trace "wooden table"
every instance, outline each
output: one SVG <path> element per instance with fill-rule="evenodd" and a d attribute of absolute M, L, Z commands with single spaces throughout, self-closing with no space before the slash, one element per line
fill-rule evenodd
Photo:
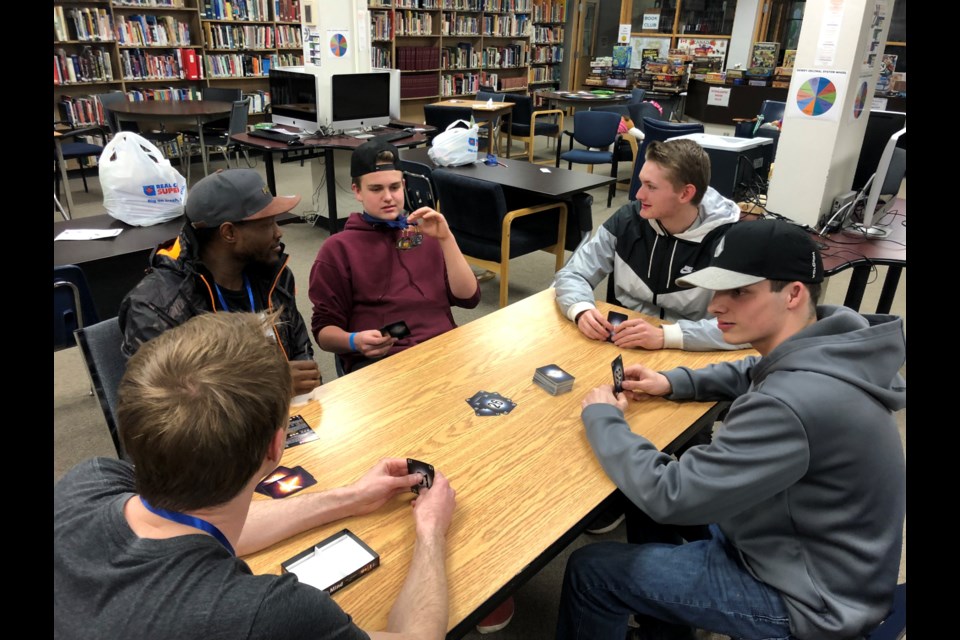
<path fill-rule="evenodd" d="M 281 462 L 287 466 L 303 465 L 319 482 L 310 492 L 355 481 L 381 457 L 412 457 L 432 464 L 447 476 L 457 492 L 457 507 L 448 537 L 448 566 L 450 596 L 449 638 L 462 637 L 504 597 L 532 576 L 586 528 L 615 489 L 594 456 L 580 419 L 582 397 L 596 385 L 611 383 L 611 361 L 622 352 L 626 365 L 640 362 L 657 369 L 739 359 L 753 352 L 620 351 L 615 345 L 588 340 L 558 311 L 551 288 L 318 388 L 318 400 L 290 411 L 303 416 L 319 435 L 319 440 L 286 450 Z M 381 567 L 335 594 L 334 599 L 366 630 L 382 629 L 411 562 L 415 535 L 409 504 L 413 493 L 395 498 L 375 513 L 319 527 L 244 558 L 255 574 L 280 573 L 280 563 L 341 529 L 348 528 L 381 555 Z M 662 448 L 680 444 L 693 433 L 691 427 L 714 407 L 712 403 L 679 403 L 654 398 L 632 403 L 626 415 L 634 429 Z M 572 392 L 554 397 L 531 382 L 536 368 L 554 362 L 577 378 Z M 465 400 L 480 390 L 498 392 L 518 403 L 509 415 L 477 417 Z M 601 312 L 622 308 L 598 302 Z"/>
<path fill-rule="evenodd" d="M 874 266 L 885 264 L 888 268 L 875 313 L 889 314 L 903 269 L 907 265 L 906 236 L 906 199 L 896 198 L 886 215 L 875 222 L 888 228 L 891 232 L 886 238 L 876 239 L 849 236 L 839 232 L 815 239 L 825 246 L 821 251 L 825 275 L 830 276 L 850 268 L 854 270 L 850 280 L 843 305 L 859 311 L 870 274 Z"/>
<path fill-rule="evenodd" d="M 306 137 L 301 139 L 302 145 L 291 146 L 285 143 L 252 136 L 247 133 L 230 136 L 233 140 L 261 152 L 264 159 L 267 184 L 272 194 L 277 195 L 274 161 L 274 154 L 281 153 L 280 163 L 296 162 L 323 157 L 328 208 L 328 217 L 317 216 L 315 223 L 324 222 L 332 235 L 340 230 L 347 220 L 338 220 L 335 180 L 334 150 L 339 149 L 351 151 L 370 139 L 344 135 Z M 424 132 L 416 132 L 405 138 L 389 142 L 399 149 L 424 144 L 429 140 Z M 433 127 L 397 122 L 398 126 L 418 127 L 425 130 L 433 131 Z M 275 128 L 284 128 L 278 124 Z"/>
<path fill-rule="evenodd" d="M 136 102 L 127 101 L 110 106 L 110 111 L 116 114 L 119 120 L 152 121 L 195 124 L 198 130 L 204 176 L 208 175 L 208 156 L 203 133 L 203 124 L 208 121 L 218 119 L 229 115 L 232 109 L 232 103 L 225 101 L 203 100 L 173 100 L 167 101 L 155 100 Z"/>
<path fill-rule="evenodd" d="M 562 107 L 594 107 L 607 106 L 626 103 L 632 99 L 632 94 L 624 93 L 609 95 L 596 95 L 586 91 L 575 92 L 546 90 L 536 91 L 537 96 L 552 105 Z"/>
<path fill-rule="evenodd" d="M 488 105 L 488 101 L 477 100 L 449 99 L 444 101 L 434 103 L 430 106 L 447 107 L 470 107 L 473 111 L 474 119 L 479 122 L 490 122 L 490 130 L 488 138 L 488 153 L 493 154 L 494 148 L 494 139 L 493 122 L 499 116 L 503 116 L 506 120 L 506 128 L 508 136 L 508 142 L 507 149 L 512 148 L 512 113 L 515 103 L 509 101 L 493 102 Z"/>

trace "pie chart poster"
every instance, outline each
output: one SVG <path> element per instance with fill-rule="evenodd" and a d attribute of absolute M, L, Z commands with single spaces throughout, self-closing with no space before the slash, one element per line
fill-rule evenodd
<path fill-rule="evenodd" d="M 788 116 L 836 122 L 840 120 L 848 79 L 846 71 L 828 71 L 803 69 L 794 71 L 786 107 Z"/>

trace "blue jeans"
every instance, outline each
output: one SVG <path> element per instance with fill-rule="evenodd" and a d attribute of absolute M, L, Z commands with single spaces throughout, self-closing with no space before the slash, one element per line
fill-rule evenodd
<path fill-rule="evenodd" d="M 557 639 L 624 640 L 630 614 L 637 614 L 640 637 L 693 638 L 691 627 L 745 639 L 786 639 L 791 637 L 787 611 L 778 591 L 752 577 L 716 525 L 710 525 L 710 538 L 678 545 L 655 543 L 638 545 L 612 542 L 597 543 L 579 549 L 570 556 L 566 569 L 559 612 Z"/>

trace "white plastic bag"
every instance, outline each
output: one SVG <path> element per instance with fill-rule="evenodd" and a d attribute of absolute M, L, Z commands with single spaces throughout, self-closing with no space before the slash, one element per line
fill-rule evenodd
<path fill-rule="evenodd" d="M 133 132 L 120 132 L 109 141 L 99 159 L 99 177 L 104 197 L 104 207 L 111 216 L 133 226 L 148 226 L 161 223 L 182 215 L 186 198 L 186 180 L 151 142 Z"/>
<path fill-rule="evenodd" d="M 430 159 L 436 164 L 442 166 L 459 166 L 476 162 L 478 154 L 478 128 L 476 124 L 471 124 L 464 120 L 458 120 L 447 126 L 446 130 L 435 137 L 428 152 Z M 467 125 L 466 129 L 458 127 L 460 123 Z"/>

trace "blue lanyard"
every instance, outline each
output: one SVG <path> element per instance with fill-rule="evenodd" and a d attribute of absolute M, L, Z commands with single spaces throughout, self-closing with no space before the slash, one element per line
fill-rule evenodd
<path fill-rule="evenodd" d="M 220 542 L 228 551 L 232 556 L 236 555 L 232 546 L 223 533 L 214 525 L 202 519 L 181 513 L 154 507 L 147 502 L 141 495 L 140 500 L 144 507 L 154 514 L 171 521 L 193 527 L 208 533 Z"/>
<path fill-rule="evenodd" d="M 246 274 L 243 274 L 243 281 L 247 292 L 250 305 L 250 312 L 256 312 L 252 291 L 252 288 Z M 214 283 L 214 287 L 222 307 L 226 311 L 231 311 L 225 300 L 219 287 L 215 281 Z"/>

